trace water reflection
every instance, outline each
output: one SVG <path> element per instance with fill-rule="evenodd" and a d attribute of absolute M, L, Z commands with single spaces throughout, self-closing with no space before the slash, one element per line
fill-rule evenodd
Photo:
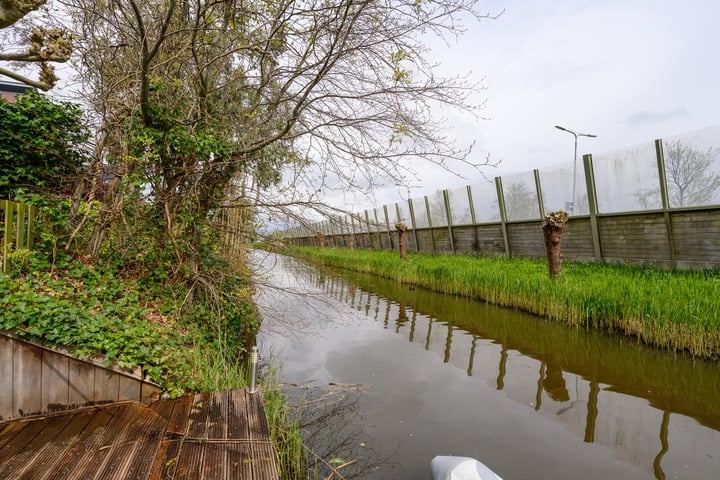
<path fill-rule="evenodd" d="M 367 386 L 360 385 L 334 385 L 322 388 L 315 385 L 291 385 L 284 388 L 289 395 L 289 405 L 296 411 L 295 418 L 307 441 L 308 477 L 321 479 L 342 478 L 346 479 L 371 478 L 373 472 L 392 463 L 391 459 L 369 446 L 361 428 L 364 424 L 360 406 L 360 399 Z"/>
<path fill-rule="evenodd" d="M 502 392 L 510 399 L 561 425 L 583 442 L 606 445 L 618 461 L 639 466 L 656 478 L 716 478 L 720 469 L 720 375 L 717 364 L 687 359 L 683 356 L 644 348 L 633 340 L 608 334 L 568 328 L 515 311 L 497 308 L 486 304 L 409 288 L 371 276 L 322 272 L 304 267 L 299 279 L 344 303 L 370 320 L 418 345 L 442 362 L 456 367 Z"/>

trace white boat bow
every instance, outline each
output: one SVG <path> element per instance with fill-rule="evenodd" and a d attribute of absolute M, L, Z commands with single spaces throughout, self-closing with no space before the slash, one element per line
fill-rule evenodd
<path fill-rule="evenodd" d="M 453 456 L 435 456 L 431 462 L 431 470 L 432 480 L 503 480 L 498 475 L 485 465 L 474 458 Z"/>

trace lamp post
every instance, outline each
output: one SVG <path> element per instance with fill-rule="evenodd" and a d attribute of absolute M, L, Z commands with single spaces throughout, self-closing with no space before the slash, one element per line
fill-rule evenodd
<path fill-rule="evenodd" d="M 577 159 L 577 138 L 581 136 L 593 138 L 597 137 L 597 135 L 584 133 L 579 133 L 555 124 L 555 128 L 569 133 L 574 136 L 574 152 L 573 175 L 572 202 L 572 209 L 571 214 L 575 214 L 576 181 Z"/>

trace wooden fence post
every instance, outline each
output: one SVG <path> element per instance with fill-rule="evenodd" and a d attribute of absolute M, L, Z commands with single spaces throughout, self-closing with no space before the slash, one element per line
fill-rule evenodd
<path fill-rule="evenodd" d="M 448 190 L 446 188 L 443 192 L 443 197 L 448 227 L 449 239 L 452 252 L 455 255 L 456 251 L 453 235 L 453 230 L 452 215 L 450 207 L 449 196 Z"/>
<path fill-rule="evenodd" d="M 589 209 L 594 253 L 596 260 L 601 262 L 603 260 L 599 232 L 597 195 L 595 181 L 594 171 L 591 154 L 585 154 L 583 158 L 585 176 L 588 196 Z"/>
<path fill-rule="evenodd" d="M 385 222 L 387 230 L 388 239 L 390 248 L 390 250 L 394 250 L 394 248 L 391 230 L 390 225 L 388 212 L 387 205 L 383 205 L 384 214 L 385 218 Z"/>
<path fill-rule="evenodd" d="M 507 227 L 507 217 L 505 205 L 504 196 L 501 177 L 495 177 L 495 181 L 497 194 L 498 204 L 501 222 L 501 226 L 504 243 L 505 248 L 506 256 L 512 257 L 512 254 L 509 242 Z"/>
<path fill-rule="evenodd" d="M 418 240 L 416 220 L 414 210 L 414 205 L 412 199 L 408 199 L 409 208 L 410 214 L 410 218 L 414 236 L 415 239 L 416 251 L 420 253 L 420 245 Z"/>
<path fill-rule="evenodd" d="M 540 217 L 542 220 L 545 216 L 544 206 L 544 202 L 542 188 L 540 180 L 539 171 L 538 169 L 534 169 L 533 171 L 535 182 L 539 211 Z"/>
<path fill-rule="evenodd" d="M 477 221 L 472 194 L 472 189 L 471 185 L 466 185 L 467 192 L 470 212 L 471 218 L 471 223 L 473 227 L 474 245 L 475 251 L 480 251 L 478 230 Z"/>
<path fill-rule="evenodd" d="M 426 209 L 426 213 L 428 222 L 430 235 L 432 244 L 432 252 L 437 253 L 436 243 L 434 237 L 432 219 L 429 204 L 428 196 L 424 196 L 424 201 Z"/>
<path fill-rule="evenodd" d="M 663 144 L 661 139 L 655 139 L 655 146 L 659 178 L 661 196 L 663 212 L 667 235 L 669 252 L 673 268 L 677 268 L 677 258 L 676 254 L 670 209 L 666 172 L 664 160 L 664 153 Z"/>

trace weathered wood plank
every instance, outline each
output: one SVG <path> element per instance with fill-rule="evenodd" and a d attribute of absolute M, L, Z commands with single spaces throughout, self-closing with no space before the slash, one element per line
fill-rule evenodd
<path fill-rule="evenodd" d="M 14 341 L 14 348 L 13 375 L 13 416 L 20 416 L 38 413 L 42 411 L 42 399 L 37 387 L 40 386 L 42 367 L 40 350 L 22 342 Z"/>
<path fill-rule="evenodd" d="M 41 421 L 29 422 L 21 429 L 13 433 L 11 440 L 5 443 L 0 450 L 0 465 L 4 465 L 6 463 L 25 448 L 45 426 L 48 421 L 40 420 Z"/>
<path fill-rule="evenodd" d="M 14 340 L 1 334 L 0 337 L 0 383 L 3 387 L 3 392 L 0 396 L 0 421 L 14 416 L 13 403 L 14 394 L 13 381 L 13 374 L 14 366 L 13 362 L 14 352 Z"/>
<path fill-rule="evenodd" d="M 148 479 L 167 479 L 180 478 L 176 476 L 180 449 L 183 440 L 179 438 L 165 438 L 160 444 L 152 465 L 149 471 Z"/>
<path fill-rule="evenodd" d="M 232 439 L 250 439 L 248 420 L 249 414 L 247 408 L 247 404 L 245 390 L 237 389 L 230 391 L 228 414 L 229 421 L 227 438 Z"/>
<path fill-rule="evenodd" d="M 69 405 L 69 361 L 68 357 L 54 353 L 48 350 L 43 350 L 41 355 L 42 359 L 41 389 L 42 393 L 42 411 L 46 412 L 64 409 Z"/>
<path fill-rule="evenodd" d="M 74 359 L 69 359 L 69 383 L 68 404 L 76 406 L 87 405 L 94 400 L 94 371 L 95 367 L 89 363 Z"/>
<path fill-rule="evenodd" d="M 110 405 L 102 409 L 98 409 L 96 414 L 86 427 L 78 436 L 78 440 L 72 452 L 72 461 L 67 463 L 63 467 L 64 475 L 56 478 L 75 479 L 90 479 L 95 478 L 97 472 L 101 472 L 111 459 L 110 455 L 113 443 L 121 437 L 122 429 L 129 426 L 127 415 L 132 411 L 132 407 L 129 403 L 119 405 Z"/>
<path fill-rule="evenodd" d="M 208 437 L 215 439 L 227 439 L 228 408 L 228 401 L 229 391 L 221 391 L 219 392 L 213 392 L 210 400 L 208 416 Z"/>
<path fill-rule="evenodd" d="M 136 379 L 122 375 L 118 375 L 118 401 L 127 400 L 141 402 L 142 398 L 142 383 Z"/>
<path fill-rule="evenodd" d="M 207 426 L 209 410 L 208 406 L 211 400 L 211 394 L 197 394 L 195 396 L 189 416 L 187 432 L 187 436 L 193 438 L 207 438 Z"/>
<path fill-rule="evenodd" d="M 95 367 L 94 370 L 94 385 L 93 402 L 114 402 L 119 400 L 119 375 L 114 372 L 103 368 Z"/>
<path fill-rule="evenodd" d="M 200 480 L 203 469 L 205 457 L 205 451 L 202 444 L 195 441 L 191 441 L 185 440 L 182 444 L 178 457 L 178 464 L 175 478 L 186 480 Z"/>
<path fill-rule="evenodd" d="M 54 455 L 54 450 L 51 446 L 63 432 L 72 419 L 73 415 L 62 415 L 64 416 L 50 417 L 43 430 L 36 435 L 29 444 L 7 462 L 0 470 L 0 478 L 23 479 L 21 478 L 34 479 L 38 478 L 37 471 L 34 466 L 41 465 L 46 465 L 57 460 L 58 456 Z"/>
<path fill-rule="evenodd" d="M 0 425 L 0 478 L 43 479 L 82 479 L 123 480 L 167 478 L 182 479 L 231 479 L 244 478 L 260 480 L 278 478 L 261 393 L 247 395 L 244 389 L 158 401 L 150 408 L 134 402 L 119 403 L 26 418 Z M 172 422 L 177 426 L 188 424 L 187 432 L 198 436 L 184 436 L 167 430 Z M 252 431 L 248 439 L 248 425 L 252 425 Z M 242 435 L 243 439 L 227 438 Z M 261 416 L 247 419 L 248 415 Z"/>
<path fill-rule="evenodd" d="M 153 411 L 134 403 L 126 416 L 118 420 L 126 424 L 113 436 L 110 451 L 103 467 L 97 471 L 95 478 L 99 480 L 112 478 L 120 480 L 139 478 L 146 478 L 147 472 L 151 467 L 166 425 L 165 420 Z"/>

